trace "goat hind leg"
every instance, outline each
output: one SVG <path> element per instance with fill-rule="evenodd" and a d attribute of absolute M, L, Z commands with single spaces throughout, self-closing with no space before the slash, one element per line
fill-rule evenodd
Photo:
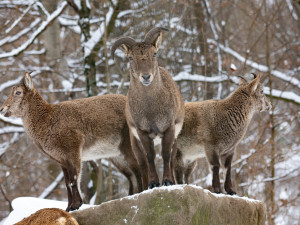
<path fill-rule="evenodd" d="M 211 167 L 211 168 L 213 175 L 212 184 L 212 188 L 214 193 L 222 193 L 221 188 L 220 182 L 219 173 L 220 164 L 218 155 L 215 150 L 214 147 L 215 146 L 207 146 L 205 150 L 207 159 Z"/>

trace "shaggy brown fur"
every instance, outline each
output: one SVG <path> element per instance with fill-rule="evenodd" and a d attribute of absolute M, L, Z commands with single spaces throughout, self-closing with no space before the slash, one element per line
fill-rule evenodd
<path fill-rule="evenodd" d="M 28 217 L 17 223 L 14 225 L 79 225 L 75 218 L 69 213 L 63 210 L 56 208 L 47 208 L 39 210 L 38 211 L 32 214 Z"/>
<path fill-rule="evenodd" d="M 170 168 L 170 156 L 174 142 L 182 127 L 184 116 L 184 103 L 178 88 L 167 70 L 158 66 L 156 55 L 162 40 L 162 31 L 167 29 L 161 28 L 154 28 L 148 32 L 143 42 L 136 42 L 132 39 L 127 37 L 118 39 L 112 47 L 112 56 L 116 48 L 120 48 L 126 55 L 130 62 L 130 85 L 128 93 L 128 100 L 126 106 L 126 117 L 130 131 L 132 147 L 136 153 L 141 164 L 145 166 L 145 177 L 147 174 L 146 163 L 144 159 L 145 152 L 148 161 L 150 181 L 149 186 L 150 188 L 159 186 L 159 182 L 154 161 L 155 157 L 154 144 L 153 140 L 157 137 L 161 138 L 162 154 L 164 164 L 163 185 L 171 185 L 173 182 L 172 172 Z M 141 149 L 144 149 L 144 155 Z"/>
<path fill-rule="evenodd" d="M 139 166 L 131 147 L 128 128 L 125 117 L 125 104 L 127 97 L 120 95 L 107 95 L 67 101 L 52 105 L 48 104 L 37 91 L 34 87 L 29 73 L 26 73 L 23 80 L 20 84 L 13 87 L 10 95 L 1 107 L 0 111 L 6 116 L 13 116 L 22 118 L 25 130 L 27 134 L 39 148 L 46 155 L 60 164 L 64 173 L 68 195 L 68 199 L 69 203 L 67 211 L 77 209 L 81 206 L 82 202 L 79 186 L 82 160 L 93 160 L 99 158 L 108 158 L 113 157 L 121 166 L 130 168 L 136 176 L 139 191 L 142 191 L 142 183 Z"/>
<path fill-rule="evenodd" d="M 251 82 L 249 84 L 242 79 L 238 88 L 227 98 L 223 100 L 208 100 L 200 102 L 185 103 L 185 119 L 181 134 L 178 136 L 177 145 L 178 149 L 174 167 L 176 179 L 178 183 L 183 183 L 183 173 L 185 176 L 185 182 L 189 184 L 189 178 L 196 164 L 196 158 L 206 157 L 211 167 L 213 175 L 212 187 L 214 192 L 219 193 L 221 192 L 219 177 L 219 169 L 220 165 L 224 166 L 227 170 L 225 182 L 225 191 L 229 194 L 236 194 L 233 190 L 230 176 L 231 170 L 231 161 L 236 147 L 242 139 L 246 132 L 253 115 L 256 111 L 261 112 L 266 110 L 270 110 L 271 106 L 270 102 L 265 96 L 263 92 L 263 86 L 259 83 L 260 75 Z"/>

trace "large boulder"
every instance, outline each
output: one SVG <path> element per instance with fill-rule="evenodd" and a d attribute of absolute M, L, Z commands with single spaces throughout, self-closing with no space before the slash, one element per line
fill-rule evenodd
<path fill-rule="evenodd" d="M 142 193 L 120 199 L 107 202 L 100 205 L 85 209 L 72 212 L 72 214 L 76 219 L 80 225 L 91 225 L 130 224 L 145 225 L 149 224 L 170 225 L 178 224 L 182 225 L 186 224 L 209 225 L 261 225 L 265 224 L 265 215 L 264 206 L 262 202 L 244 197 L 230 196 L 222 194 L 215 194 L 194 185 L 175 185 L 175 186 L 156 188 L 142 192 Z"/>

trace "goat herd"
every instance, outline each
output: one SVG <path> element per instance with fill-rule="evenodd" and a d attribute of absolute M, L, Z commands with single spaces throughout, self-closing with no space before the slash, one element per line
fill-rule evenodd
<path fill-rule="evenodd" d="M 162 41 L 162 32 L 168 29 L 158 27 L 149 31 L 142 42 L 137 42 L 129 37 L 120 38 L 112 45 L 112 58 L 116 49 L 121 49 L 130 61 L 130 84 L 127 96 L 114 94 L 67 101 L 56 104 L 48 104 L 34 87 L 30 74 L 26 73 L 20 84 L 13 87 L 11 93 L 3 104 L 0 110 L 5 117 L 12 116 L 22 118 L 25 131 L 38 148 L 50 158 L 58 162 L 62 169 L 64 174 L 68 196 L 68 206 L 66 211 L 78 209 L 82 204 L 80 189 L 81 162 L 101 158 L 109 158 L 119 171 L 127 177 L 129 182 L 129 194 L 160 186 L 159 180 L 155 165 L 155 146 L 158 139 L 161 143 L 161 152 L 164 167 L 162 185 L 189 183 L 189 178 L 195 167 L 197 158 L 206 157 L 213 173 L 212 186 L 214 193 L 222 193 L 219 176 L 220 164 L 227 169 L 224 190 L 230 195 L 235 194 L 231 180 L 231 162 L 236 147 L 245 134 L 254 112 L 270 110 L 271 104 L 264 94 L 262 85 L 260 81 L 261 76 L 254 75 L 254 79 L 249 82 L 241 77 L 239 86 L 230 96 L 223 100 L 212 100 L 184 103 L 179 90 L 168 71 L 164 68 L 158 66 L 156 55 Z"/>

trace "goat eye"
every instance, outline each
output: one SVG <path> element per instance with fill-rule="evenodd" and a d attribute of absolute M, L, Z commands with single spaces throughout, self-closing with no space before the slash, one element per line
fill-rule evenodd
<path fill-rule="evenodd" d="M 17 90 L 16 95 L 20 95 L 21 93 L 22 92 L 18 91 Z"/>
<path fill-rule="evenodd" d="M 263 90 L 261 90 L 260 93 L 263 94 Z"/>
<path fill-rule="evenodd" d="M 156 57 L 157 55 L 157 53 L 155 53 L 154 52 L 153 57 Z"/>

